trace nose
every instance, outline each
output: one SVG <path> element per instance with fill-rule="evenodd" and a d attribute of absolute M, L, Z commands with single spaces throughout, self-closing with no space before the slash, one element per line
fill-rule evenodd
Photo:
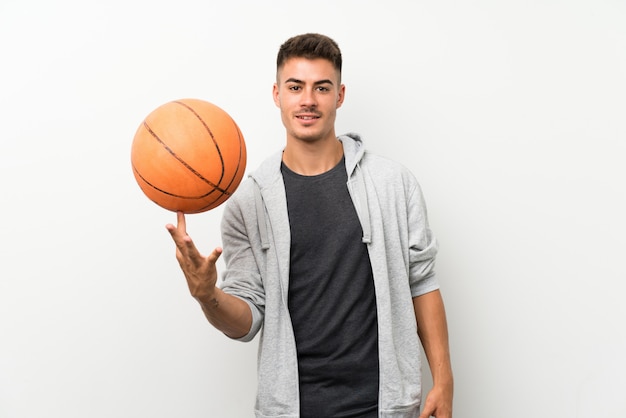
<path fill-rule="evenodd" d="M 316 100 L 315 93 L 314 89 L 310 88 L 306 88 L 302 90 L 302 95 L 301 93 L 300 101 L 301 107 L 315 107 L 317 103 Z"/>

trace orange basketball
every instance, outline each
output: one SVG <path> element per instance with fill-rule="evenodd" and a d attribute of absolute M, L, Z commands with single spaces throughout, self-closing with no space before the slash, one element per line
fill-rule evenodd
<path fill-rule="evenodd" d="M 165 209 L 187 213 L 199 213 L 215 208 L 229 198 L 241 182 L 246 167 L 246 149 L 243 135 L 234 120 L 223 110 L 214 104 L 199 99 L 181 99 L 164 104 L 150 113 L 140 125 L 134 137 L 131 152 L 131 160 L 134 176 L 143 193 L 150 199 Z"/>

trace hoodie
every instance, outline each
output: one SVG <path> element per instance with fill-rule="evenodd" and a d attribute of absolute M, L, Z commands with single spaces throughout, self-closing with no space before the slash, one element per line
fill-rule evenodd
<path fill-rule="evenodd" d="M 379 417 L 384 418 L 418 418 L 421 399 L 421 355 L 412 298 L 438 289 L 434 271 L 437 243 L 428 225 L 426 207 L 420 187 L 414 176 L 401 165 L 366 151 L 359 135 L 351 133 L 337 138 L 342 142 L 348 177 L 348 188 L 363 230 L 363 241 L 367 246 L 373 272 L 377 306 L 379 345 Z M 289 283 L 290 231 L 285 190 L 280 168 L 283 152 L 278 152 L 267 160 L 243 182 L 226 204 L 222 220 L 223 255 L 226 265 L 220 287 L 226 292 L 242 299 L 250 306 L 253 320 L 250 332 L 239 341 L 250 341 L 260 332 L 258 358 L 258 385 L 255 413 L 256 418 L 299 418 L 298 368 L 295 341 L 287 302 Z"/>

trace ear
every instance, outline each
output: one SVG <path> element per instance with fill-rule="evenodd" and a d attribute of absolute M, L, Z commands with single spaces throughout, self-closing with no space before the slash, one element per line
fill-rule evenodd
<path fill-rule="evenodd" d="M 339 90 L 338 89 L 337 105 L 336 107 L 337 109 L 341 107 L 344 101 L 345 97 L 345 85 L 343 84 L 341 84 Z"/>
<path fill-rule="evenodd" d="M 275 105 L 278 107 L 280 107 L 280 103 L 279 88 L 277 84 L 275 83 L 274 82 L 273 88 L 273 92 L 272 92 Z"/>

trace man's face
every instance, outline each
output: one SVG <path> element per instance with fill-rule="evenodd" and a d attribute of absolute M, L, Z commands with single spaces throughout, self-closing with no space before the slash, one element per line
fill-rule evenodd
<path fill-rule="evenodd" d="M 313 142 L 324 139 L 335 138 L 334 126 L 336 115 L 336 111 L 342 104 L 344 99 L 345 87 L 340 84 L 340 75 L 331 62 L 323 59 L 289 58 L 278 72 L 277 81 L 273 89 L 273 95 L 275 103 L 281 110 L 281 117 L 287 132 L 288 140 L 293 139 L 302 141 Z"/>

